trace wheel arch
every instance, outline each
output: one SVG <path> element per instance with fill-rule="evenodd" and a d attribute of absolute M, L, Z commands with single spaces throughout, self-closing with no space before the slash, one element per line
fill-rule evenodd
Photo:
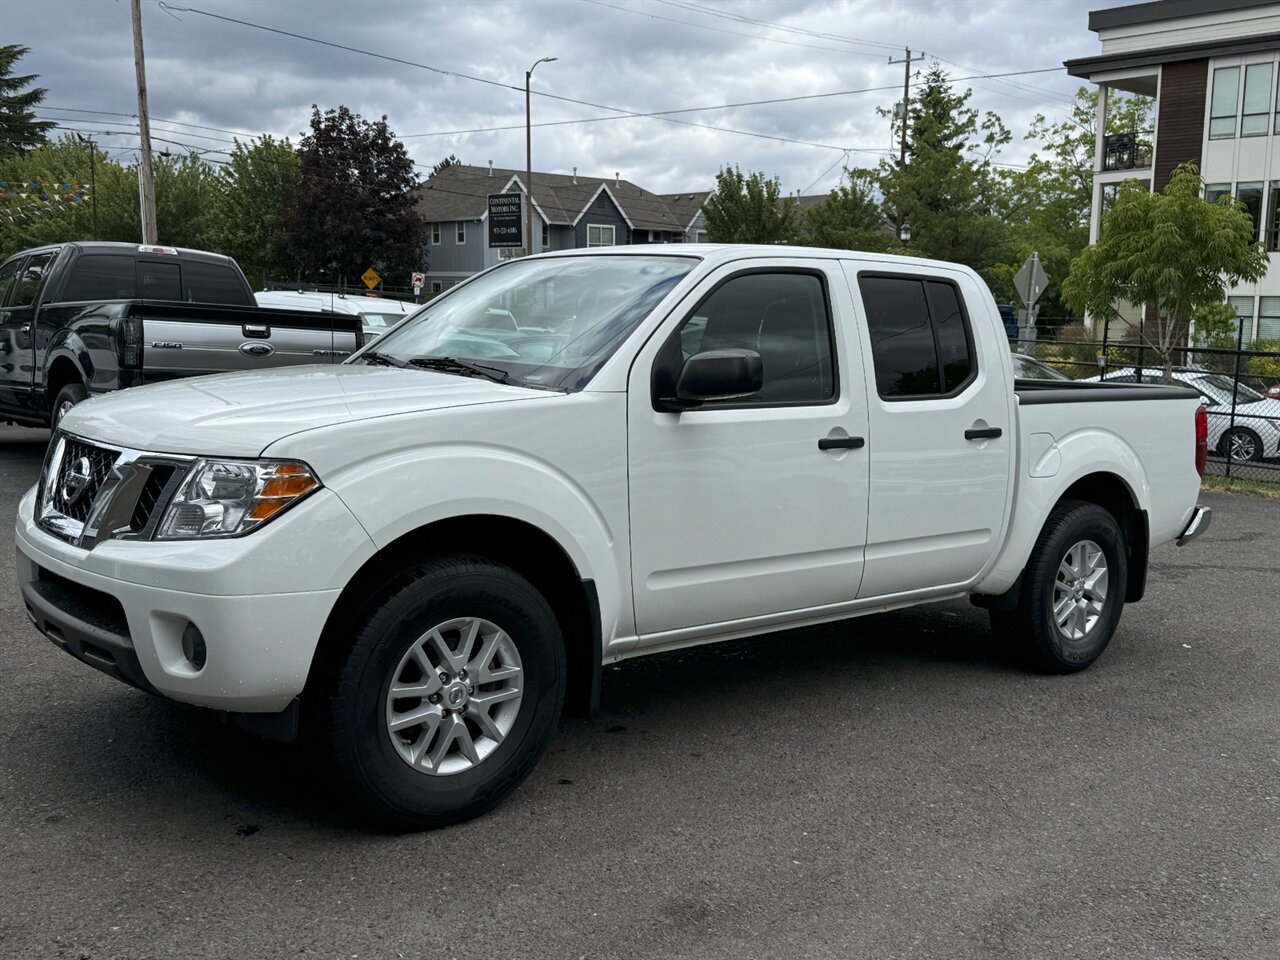
<path fill-rule="evenodd" d="M 574 715 L 586 715 L 598 705 L 603 644 L 601 613 L 594 581 L 582 578 L 568 551 L 552 536 L 528 521 L 500 515 L 472 514 L 440 519 L 404 533 L 371 556 L 348 581 L 328 617 L 314 655 L 303 694 L 304 707 L 317 701 L 344 649 L 344 632 L 388 582 L 408 566 L 427 558 L 455 553 L 480 556 L 510 567 L 531 582 L 550 604 L 559 624 L 564 641 L 568 671 L 566 689 L 566 711 Z M 442 548 L 441 544 L 467 544 L 463 550 Z"/>
<path fill-rule="evenodd" d="M 53 413 L 52 406 L 59 392 L 69 384 L 78 382 L 87 387 L 88 378 L 78 359 L 68 352 L 60 352 L 49 363 L 45 377 L 45 406 L 51 417 Z"/>

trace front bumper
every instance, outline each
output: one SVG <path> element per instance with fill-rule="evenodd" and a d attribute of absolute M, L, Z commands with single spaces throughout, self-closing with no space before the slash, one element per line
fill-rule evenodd
<path fill-rule="evenodd" d="M 87 552 L 45 532 L 34 519 L 34 491 L 20 502 L 16 527 L 17 579 L 29 615 L 39 631 L 76 658 L 134 686 L 186 703 L 234 712 L 273 713 L 284 710 L 303 689 L 322 629 L 347 580 L 373 552 L 372 542 L 336 495 L 323 490 L 272 523 L 246 537 L 218 541 L 106 542 Z M 191 623 L 202 632 L 208 654 L 199 669 L 183 653 L 182 634 Z M 295 589 L 304 584 L 324 589 Z"/>
<path fill-rule="evenodd" d="M 1203 534 L 1210 527 L 1212 516 L 1212 509 L 1206 506 L 1197 505 L 1194 509 L 1187 525 L 1179 536 L 1174 540 L 1178 546 L 1185 546 Z"/>

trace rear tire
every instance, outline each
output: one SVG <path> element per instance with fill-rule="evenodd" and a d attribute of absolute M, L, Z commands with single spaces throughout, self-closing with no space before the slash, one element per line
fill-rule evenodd
<path fill-rule="evenodd" d="M 327 695 L 327 731 L 336 771 L 359 806 L 380 823 L 398 829 L 433 828 L 469 819 L 492 809 L 530 774 L 555 732 L 564 702 L 566 679 L 565 649 L 558 624 L 548 603 L 529 582 L 508 567 L 478 557 L 454 557 L 423 562 L 392 583 L 355 626 L 351 649 L 337 664 Z"/>
<path fill-rule="evenodd" d="M 60 389 L 54 400 L 51 410 L 51 428 L 56 429 L 67 412 L 74 406 L 87 398 L 87 391 L 83 384 L 76 382 L 65 385 Z"/>
<path fill-rule="evenodd" d="M 1123 535 L 1114 515 L 1097 504 L 1067 499 L 1054 508 L 1039 537 L 1023 574 L 1023 585 L 1016 610 L 990 612 L 994 637 L 1029 668 L 1048 673 L 1065 674 L 1084 670 L 1100 657 L 1108 645 L 1120 620 L 1127 583 L 1127 551 Z"/>

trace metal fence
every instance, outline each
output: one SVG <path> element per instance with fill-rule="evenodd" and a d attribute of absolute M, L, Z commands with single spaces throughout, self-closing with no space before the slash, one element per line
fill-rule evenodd
<path fill-rule="evenodd" d="M 1113 335 L 1109 324 L 1098 324 L 1101 339 L 1087 339 L 1051 331 L 1035 340 L 1011 340 L 1013 350 L 1035 359 L 1070 379 L 1130 383 L 1164 383 L 1167 364 L 1172 381 L 1197 390 L 1204 400 L 1209 420 L 1209 474 L 1280 484 L 1280 343 L 1270 341 L 1246 345 L 1241 328 L 1234 346 L 1177 346 L 1166 357 L 1134 328 L 1126 327 L 1122 335 Z"/>

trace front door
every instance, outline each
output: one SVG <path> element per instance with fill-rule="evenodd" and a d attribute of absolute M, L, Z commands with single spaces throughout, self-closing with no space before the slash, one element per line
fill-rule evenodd
<path fill-rule="evenodd" d="M 57 250 L 35 252 L 24 259 L 18 258 L 6 264 L 0 277 L 0 409 L 16 415 L 29 415 L 35 406 L 35 340 L 34 329 L 37 306 L 47 273 Z"/>
<path fill-rule="evenodd" d="M 1011 464 L 1015 445 L 1012 383 L 1007 372 L 978 347 L 996 334 L 985 312 L 989 296 L 969 274 L 963 272 L 863 269 L 851 261 L 846 267 L 859 309 L 874 389 L 870 401 L 871 489 L 865 572 L 859 597 L 882 597 L 897 593 L 971 583 L 994 555 L 1007 517 Z"/>
<path fill-rule="evenodd" d="M 861 578 L 867 514 L 868 458 L 858 441 L 866 438 L 867 417 L 861 353 L 855 338 L 845 335 L 852 308 L 847 283 L 835 261 L 778 259 L 728 266 L 711 275 L 694 290 L 644 348 L 631 368 L 629 388 L 629 474 L 633 582 L 637 628 L 643 643 L 659 644 L 680 628 L 732 622 L 854 600 Z M 697 352 L 731 348 L 753 349 L 761 355 L 765 382 L 758 394 L 744 399 L 712 402 L 677 413 L 654 409 L 654 371 L 677 376 L 683 361 Z"/>

